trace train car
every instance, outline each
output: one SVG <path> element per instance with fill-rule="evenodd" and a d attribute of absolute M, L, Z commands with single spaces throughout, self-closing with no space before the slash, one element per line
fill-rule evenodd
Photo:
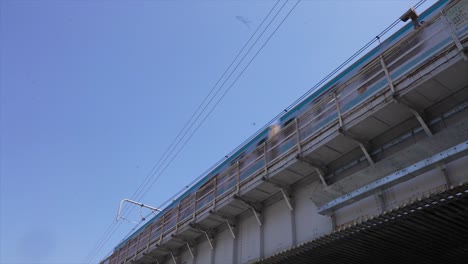
<path fill-rule="evenodd" d="M 302 100 L 286 109 L 284 113 L 264 127 L 210 170 L 197 182 L 144 225 L 115 247 L 114 253 L 102 263 L 109 264 L 123 263 L 131 256 L 142 250 L 151 243 L 174 231 L 178 227 L 186 224 L 197 211 L 206 210 L 214 200 L 234 194 L 238 191 L 239 183 L 247 180 L 254 174 L 292 149 L 297 143 L 306 138 L 311 137 L 328 127 L 338 119 L 338 113 L 345 114 L 352 111 L 363 102 L 380 92 L 389 85 L 388 78 L 396 81 L 445 47 L 450 39 L 446 34 L 438 34 L 447 27 L 440 18 L 440 13 L 457 0 L 441 0 L 425 11 L 411 23 L 407 24 L 325 84 L 314 90 Z M 458 31 L 468 31 L 466 26 Z"/>
<path fill-rule="evenodd" d="M 401 73 L 408 71 L 410 67 L 409 60 L 418 56 L 421 60 L 428 56 L 426 53 L 440 44 L 442 40 L 437 38 L 433 39 L 428 43 L 421 41 L 434 32 L 440 31 L 443 26 L 440 22 L 427 30 L 428 26 L 420 26 L 415 28 L 413 24 L 408 24 L 375 48 L 362 57 L 327 83 L 318 89 L 279 118 L 283 128 L 290 123 L 296 118 L 303 115 L 302 121 L 306 123 L 313 120 L 311 125 L 311 130 L 317 130 L 324 127 L 329 121 L 337 117 L 329 115 L 333 112 L 329 110 L 335 108 L 334 101 L 324 105 L 317 103 L 322 99 L 326 100 L 326 95 L 336 92 L 339 87 L 341 87 L 340 93 L 342 97 L 346 97 L 346 100 L 341 100 L 337 98 L 340 102 L 342 114 L 350 110 L 360 102 L 371 96 L 383 86 L 386 85 L 386 77 L 381 67 L 381 62 L 379 58 L 383 53 L 398 42 L 400 42 L 399 48 L 393 51 L 391 55 L 386 57 L 385 63 L 388 67 L 388 71 L 393 71 L 398 68 Z M 417 19 L 421 25 L 424 25 L 425 21 L 429 21 L 441 11 L 450 1 L 440 1 L 421 14 Z M 408 38 L 415 31 L 423 31 L 423 34 L 418 34 Z M 393 74 L 392 79 L 400 77 L 398 74 Z M 403 59 L 399 57 L 403 55 Z M 410 62 L 414 63 L 414 59 Z"/>

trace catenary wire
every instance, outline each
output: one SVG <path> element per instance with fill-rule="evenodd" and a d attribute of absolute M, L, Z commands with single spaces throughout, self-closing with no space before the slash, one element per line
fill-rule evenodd
<path fill-rule="evenodd" d="M 141 185 L 135 192 L 132 196 L 132 198 L 136 196 L 140 193 L 146 182 L 150 180 L 150 176 L 153 175 L 153 172 L 158 165 L 162 159 L 175 143 L 177 139 L 187 127 L 193 118 L 203 105 L 210 96 L 216 87 L 226 74 L 245 49 L 252 39 L 263 25 L 272 12 L 276 7 L 281 0 L 278 0 L 270 10 L 263 20 L 238 53 L 210 91 L 197 108 L 181 130 L 179 132 L 177 136 L 158 161 L 153 167 L 148 174 Z M 103 244 L 105 244 L 106 238 L 112 234 L 116 228 L 112 228 L 115 226 L 116 222 L 112 222 L 106 230 L 100 240 L 96 244 L 94 248 L 88 255 L 85 260 L 85 263 L 89 263 L 97 252 L 95 251 L 99 251 Z M 123 212 L 127 211 L 128 206 L 125 206 Z M 120 224 L 117 225 L 120 226 Z"/>
<path fill-rule="evenodd" d="M 375 38 L 368 43 L 362 48 L 354 54 L 349 58 L 341 65 L 330 74 L 321 81 L 322 83 L 332 76 L 337 71 L 341 69 L 343 64 L 347 64 L 371 45 L 390 30 L 397 24 L 401 21 L 398 19 L 389 26 L 384 30 Z M 216 106 L 227 93 L 231 87 L 232 87 L 242 74 L 247 67 L 248 67 L 255 57 L 258 54 L 269 39 L 265 43 L 257 52 L 252 59 L 244 69 L 238 76 L 231 85 L 225 92 L 215 105 L 209 112 L 213 111 Z M 197 127 L 184 144 L 184 146 L 187 142 L 206 119 L 210 115 L 208 114 Z M 280 24 L 275 30 L 276 31 L 282 23 L 293 10 L 296 7 L 294 6 Z M 427 0 L 422 0 L 415 5 L 415 8 L 419 6 Z M 205 174 L 201 174 L 196 180 L 200 179 Z M 277 119 L 275 117 L 269 124 L 270 124 Z M 282 111 L 278 116 L 278 117 L 285 112 Z M 295 4 L 297 5 L 301 0 L 300 0 Z M 178 193 L 180 193 L 185 189 L 183 189 Z M 174 156 L 171 161 L 176 157 Z M 165 169 L 168 165 L 165 166 L 164 171 Z M 271 38 L 272 34 L 270 37 Z"/>
<path fill-rule="evenodd" d="M 288 111 L 294 107 L 298 103 L 308 96 L 316 89 L 319 84 L 317 84 L 309 90 L 298 99 L 292 103 L 284 110 L 279 113 L 272 119 L 251 136 L 245 140 L 227 155 L 229 156 L 234 153 L 243 146 L 249 142 L 254 138 L 261 132 L 268 127 L 280 117 L 284 114 L 285 111 Z M 343 68 L 344 64 L 348 63 L 353 60 L 353 59 L 364 51 L 369 47 L 378 39 L 382 36 L 387 33 L 401 21 L 398 19 L 394 22 L 368 43 L 364 47 L 360 49 L 343 63 L 339 66 L 330 74 L 323 78 L 319 83 L 322 84 L 329 79 L 336 73 Z M 221 159 L 213 166 L 207 170 L 207 172 L 221 163 L 225 159 Z M 420 0 L 415 6 L 416 9 L 418 7 L 427 0 Z"/>
<path fill-rule="evenodd" d="M 313 91 L 315 87 L 316 87 L 322 84 L 331 77 L 338 71 L 346 64 L 347 64 L 360 54 L 370 46 L 382 36 L 388 32 L 392 28 L 397 24 L 398 24 L 400 20 L 398 19 L 389 26 L 384 30 L 375 38 L 368 43 L 362 48 L 359 50 L 337 68 L 331 73 L 324 78 L 323 80 L 316 85 L 309 91 Z M 282 115 L 284 112 L 282 111 L 278 116 L 273 119 L 267 124 L 270 124 L 275 121 L 278 117 Z M 415 7 L 419 7 L 421 4 L 425 2 L 425 0 L 421 0 L 423 1 L 418 2 Z M 288 109 L 295 105 L 295 103 L 293 103 Z M 304 98 L 300 98 L 298 101 L 302 100 Z M 202 174 L 197 179 L 201 178 Z M 304 97 L 308 94 L 306 93 L 307 94 L 302 96 Z M 225 95 L 227 92 L 226 90 Z M 243 144 L 239 145 L 242 146 Z M 259 130 L 260 131 L 264 129 Z"/>
<path fill-rule="evenodd" d="M 203 123 L 213 111 L 227 93 L 228 91 L 227 89 L 222 95 L 204 118 L 186 140 L 182 146 L 166 165 L 154 180 L 151 185 L 147 190 L 145 194 L 162 174 L 177 156 L 178 154 L 188 142 L 191 138 L 201 126 Z M 267 43 L 276 32 L 297 5 L 301 0 L 299 0 L 283 19 L 273 32 L 261 47 L 251 59 L 241 72 L 229 87 L 230 90 L 235 83 L 252 62 L 255 58 L 266 45 Z M 196 182 L 199 178 L 199 177 L 193 181 L 191 182 Z M 283 9 L 285 5 L 283 5 L 279 12 Z M 177 194 L 181 194 L 180 193 L 185 190 L 183 189 Z M 172 198 L 167 201 L 164 204 L 173 199 Z M 172 197 L 176 197 L 179 195 L 175 195 Z M 244 56 L 241 62 L 246 57 Z M 289 0 L 285 2 L 286 4 Z M 276 16 L 272 19 L 274 20 Z M 267 27 L 271 24 L 270 23 Z M 228 78 L 232 75 L 231 74 Z"/>
<path fill-rule="evenodd" d="M 395 21 L 385 29 L 378 35 L 354 54 L 338 67 L 330 74 L 328 75 L 320 82 L 316 85 L 309 91 L 313 91 L 316 86 L 320 85 L 325 81 L 335 74 L 338 71 L 346 64 L 347 64 L 359 55 L 376 41 L 390 30 L 397 24 L 401 21 L 398 19 Z M 420 0 L 414 7 L 416 8 L 423 4 L 426 0 Z M 267 124 L 270 124 L 283 114 L 283 110 L 279 115 L 278 115 Z M 295 104 L 294 102 L 290 107 L 286 108 L 288 109 L 292 108 Z M 303 95 L 298 101 L 302 100 L 306 95 Z M 236 150 L 245 143 L 245 142 L 241 144 L 240 144 L 238 148 L 236 148 Z M 231 72 L 231 75 L 225 80 L 228 80 L 230 76 L 231 76 L 233 72 Z M 249 137 L 249 139 L 245 141 L 247 142 L 251 139 Z M 222 163 L 223 159 L 219 161 Z"/>
<path fill-rule="evenodd" d="M 366 49 L 395 26 L 395 25 L 399 23 L 399 20 L 397 20 L 393 23 L 383 31 L 375 38 L 354 54 L 347 60 L 337 68 L 330 74 L 325 77 L 324 79 L 312 88 L 287 108 L 289 109 L 293 107 L 297 102 L 302 100 L 304 97 L 308 95 L 313 91 L 320 85 L 325 81 L 327 80 L 343 67 L 343 66 L 351 61 L 363 51 Z M 415 5 L 415 8 L 419 7 L 421 4 L 425 2 L 425 0 L 422 0 Z M 283 110 L 279 115 L 272 120 L 269 124 L 275 120 L 281 115 L 283 114 Z M 201 105 L 197 109 L 192 116 L 192 118 L 199 109 Z M 222 99 L 227 92 L 227 90 L 223 95 L 220 100 Z M 216 107 L 216 105 L 215 105 L 210 112 Z M 207 116 L 206 116 L 202 122 L 206 119 Z M 201 124 L 197 127 L 196 131 Z M 239 53 L 236 58 L 236 60 L 239 55 Z M 187 126 L 184 126 L 184 130 L 185 128 Z M 190 139 L 193 134 L 192 134 L 189 139 Z M 230 67 L 233 64 L 231 63 Z M 186 144 L 187 140 L 186 142 L 183 144 Z M 179 151 L 177 153 L 181 151 L 179 149 Z M 203 101 L 206 101 L 206 97 L 205 100 Z M 199 176 L 197 179 L 200 178 Z M 236 80 L 238 79 L 237 77 Z M 212 92 L 211 90 L 210 93 Z M 173 160 L 172 158 L 171 161 Z M 183 191 L 182 189 L 181 192 Z M 134 230 L 133 228 L 132 231 Z"/>
<path fill-rule="evenodd" d="M 213 96 L 206 104 L 202 111 L 199 112 L 200 109 L 205 103 L 219 83 L 225 76 L 226 74 L 248 45 L 252 39 L 263 25 L 272 12 L 276 7 L 281 0 L 278 0 L 275 4 L 270 10 L 263 20 L 249 39 L 238 53 L 234 59 L 226 69 L 211 90 L 186 123 L 182 129 L 171 144 L 153 167 L 143 182 L 139 187 L 132 197 L 132 199 L 137 200 L 141 199 L 144 194 L 140 196 L 141 193 L 146 185 L 168 159 L 177 147 L 193 126 L 198 120 L 201 115 L 206 109 L 219 92 L 224 85 L 225 82 L 230 78 L 232 74 L 255 45 L 260 37 L 251 45 L 250 49 L 246 52 L 244 56 L 216 92 Z M 260 36 L 262 36 L 266 29 L 270 26 L 271 22 L 270 22 Z M 123 213 L 127 213 L 128 206 L 124 208 Z M 199 113 L 194 121 L 193 118 L 197 113 L 198 111 Z M 129 213 L 131 213 L 133 208 L 132 206 Z M 180 136 L 184 131 L 185 129 L 185 133 L 180 137 Z M 277 17 L 275 16 L 272 21 Z"/>
<path fill-rule="evenodd" d="M 398 24 L 401 20 L 399 18 L 396 20 L 365 45 L 346 60 L 335 69 L 329 74 L 321 80 L 304 94 L 286 108 L 286 110 L 290 110 L 295 106 L 301 101 L 308 96 L 337 73 L 345 66 L 352 61 L 364 51 L 377 41 L 383 36 L 387 33 Z M 427 0 L 421 0 L 415 5 L 415 9 L 416 8 L 423 4 Z M 284 112 L 280 112 L 271 122 L 272 122 L 281 116 Z"/>
<path fill-rule="evenodd" d="M 138 197 L 146 183 L 147 183 L 158 169 L 161 162 L 164 163 L 166 159 L 163 160 L 164 157 L 171 155 L 173 151 L 184 137 L 187 131 L 189 131 L 194 123 L 197 121 L 200 114 L 192 121 L 195 116 L 204 104 L 205 107 L 200 113 L 204 111 L 211 101 L 211 100 L 205 105 L 206 102 L 220 82 L 225 76 L 229 70 L 245 49 L 250 42 L 254 36 L 263 25 L 266 20 L 274 9 L 278 4 L 281 0 L 278 0 L 273 7 L 272 7 L 267 15 L 247 41 L 227 68 L 211 89 L 207 96 L 203 100 L 196 109 L 172 142 L 150 171 L 150 172 L 146 177 L 143 182 L 138 188 L 136 192 L 131 197 Z M 182 134 L 185 130 L 185 132 L 182 136 Z M 192 125 L 189 126 L 190 122 Z M 229 79 L 229 76 L 226 78 Z M 246 54 L 248 54 L 249 50 Z M 223 86 L 222 84 L 220 88 Z M 217 95 L 215 94 L 213 97 Z"/>
<path fill-rule="evenodd" d="M 143 195 L 145 195 L 167 168 L 177 156 L 183 148 L 193 136 L 216 107 L 225 96 L 229 90 L 230 90 L 245 71 L 250 65 L 256 57 L 269 41 L 296 7 L 301 0 L 299 0 L 287 14 L 275 29 L 270 35 L 264 43 L 251 59 L 241 72 L 233 82 L 228 88 L 222 95 L 208 113 L 198 125 L 196 128 L 185 141 L 182 146 L 160 172 L 147 189 Z M 289 0 L 283 5 L 272 20 L 274 20 L 278 14 L 283 9 L 285 5 Z M 244 56 L 239 63 L 246 57 Z M 267 27 L 272 23 L 270 22 Z M 224 82 L 221 87 L 226 83 Z M 230 74 L 229 78 L 233 74 Z M 260 35 L 259 39 L 262 36 Z M 248 52 L 251 50 L 250 48 Z"/>
<path fill-rule="evenodd" d="M 181 143 L 190 130 L 195 124 L 199 119 L 224 86 L 247 56 L 258 41 L 263 35 L 285 6 L 290 0 L 284 1 L 284 3 L 276 13 L 269 23 L 244 55 L 236 66 L 229 75 L 223 82 L 219 88 L 214 95 L 205 106 L 202 111 L 198 114 L 195 120 L 185 132 L 183 136 L 179 140 L 176 145 L 176 147 Z M 192 137 L 203 123 L 216 107 L 224 96 L 224 95 L 218 99 L 214 106 L 205 116 L 188 138 L 182 145 L 179 149 L 168 162 L 165 167 L 160 167 L 166 169 L 178 155 Z M 151 182 L 151 184 L 147 186 L 145 191 L 142 196 L 146 195 L 146 194 L 151 188 L 160 176 L 161 176 L 162 172 Z M 167 161 L 170 156 L 166 156 L 166 158 L 163 163 Z M 170 153 L 171 155 L 176 148 L 175 148 Z M 261 50 L 265 44 L 259 49 Z M 245 67 L 241 74 L 245 71 Z M 228 90 L 233 86 L 231 85 Z M 264 43 L 267 43 L 269 39 L 268 40 Z"/>

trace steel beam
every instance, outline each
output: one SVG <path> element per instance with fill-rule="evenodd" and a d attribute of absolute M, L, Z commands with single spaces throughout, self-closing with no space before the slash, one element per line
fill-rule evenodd
<path fill-rule="evenodd" d="M 382 191 L 377 193 L 377 197 L 379 201 L 382 213 L 383 211 L 384 213 L 387 209 L 387 205 L 384 195 L 384 194 Z"/>
<path fill-rule="evenodd" d="M 163 250 L 168 252 L 172 252 L 172 249 L 168 247 L 160 245 L 161 244 L 156 244 L 156 249 L 158 249 Z"/>
<path fill-rule="evenodd" d="M 259 205 L 258 205 L 254 202 L 250 201 L 239 195 L 236 194 L 232 197 L 235 199 L 240 201 L 246 205 L 251 208 L 255 211 L 260 214 L 261 213 L 261 209 Z"/>
<path fill-rule="evenodd" d="M 382 56 L 380 56 L 380 60 L 381 64 L 386 76 L 390 88 L 392 92 L 393 99 L 398 103 L 404 106 L 409 109 L 412 114 L 416 117 L 418 121 L 425 131 L 428 136 L 432 136 L 433 134 L 432 133 L 418 111 L 415 110 L 410 104 L 403 102 L 399 96 L 399 93 L 396 91 L 384 60 Z"/>
<path fill-rule="evenodd" d="M 236 240 L 236 237 L 233 229 L 234 225 L 232 225 L 228 219 L 225 219 L 226 223 L 231 234 L 234 240 L 235 238 Z"/>
<path fill-rule="evenodd" d="M 330 219 L 332 228 L 332 232 L 334 232 L 336 229 L 337 224 L 336 223 L 336 217 L 334 213 L 333 212 L 329 214 Z"/>
<path fill-rule="evenodd" d="M 231 234 L 234 240 L 236 237 L 233 228 L 236 225 L 232 224 L 231 223 L 231 222 L 235 222 L 234 218 L 235 217 L 231 216 L 218 212 L 216 212 L 212 210 L 210 210 L 209 213 L 213 215 L 217 216 L 222 219 L 227 223 L 228 229 L 229 229 Z"/>
<path fill-rule="evenodd" d="M 433 134 L 432 131 L 431 131 L 421 115 L 421 114 L 419 113 L 423 111 L 419 111 L 409 103 L 404 101 L 403 99 L 397 96 L 394 96 L 394 101 L 408 109 L 417 119 L 421 126 L 425 132 L 429 137 L 434 135 Z"/>
<path fill-rule="evenodd" d="M 194 255 L 191 247 L 189 243 L 187 242 L 186 241 L 186 245 L 190 254 L 192 258 L 193 259 L 194 259 Z"/>
<path fill-rule="evenodd" d="M 293 208 L 292 205 L 290 201 L 289 192 L 282 188 L 280 190 L 287 205 L 291 212 L 292 210 L 293 212 Z"/>
<path fill-rule="evenodd" d="M 212 251 L 214 249 L 212 241 L 212 236 L 210 235 L 212 232 L 211 230 L 207 230 L 203 228 L 195 223 L 192 222 L 188 225 L 191 227 L 198 230 L 199 232 L 203 233 L 206 237 L 208 241 L 209 245 Z"/>
<path fill-rule="evenodd" d="M 370 155 L 367 149 L 370 144 L 369 142 L 359 138 L 343 128 L 339 128 L 338 130 L 340 134 L 341 134 L 346 138 L 353 141 L 358 144 L 361 149 L 361 150 L 370 164 L 370 165 L 374 166 L 375 164 Z"/>
<path fill-rule="evenodd" d="M 443 175 L 446 182 L 447 187 L 450 188 L 451 184 L 452 184 L 445 164 L 442 164 L 440 167 L 440 169 Z"/>
<path fill-rule="evenodd" d="M 273 185 L 279 189 L 284 189 L 289 190 L 290 188 L 290 187 L 278 181 L 276 181 L 273 179 L 271 179 L 265 176 L 263 176 L 261 180 L 265 182 Z"/>
<path fill-rule="evenodd" d="M 189 241 L 185 238 L 178 235 L 176 235 L 172 234 L 171 237 L 179 240 L 186 245 L 190 254 L 193 260 L 194 256 L 191 246 L 189 245 L 194 243 L 194 241 Z"/>
<path fill-rule="evenodd" d="M 384 60 L 383 56 L 380 56 L 380 62 L 386 76 L 387 80 L 389 84 L 390 89 L 392 92 L 392 94 L 396 94 L 396 91 L 392 80 L 387 67 Z"/>
<path fill-rule="evenodd" d="M 297 154 L 296 157 L 297 160 L 311 167 L 315 170 L 319 177 L 324 187 L 328 187 L 328 183 L 326 181 L 326 174 L 328 171 L 328 169 L 324 166 L 322 165 L 318 162 L 313 161 L 304 157 L 299 154 Z"/>
<path fill-rule="evenodd" d="M 344 125 L 341 112 L 340 106 L 337 98 L 336 92 L 336 90 L 333 94 L 334 99 L 336 108 L 337 110 L 338 118 L 340 127 L 344 128 Z"/>
<path fill-rule="evenodd" d="M 172 251 L 171 250 L 170 254 L 174 263 L 175 264 L 177 264 L 177 262 L 174 255 Z"/>
<path fill-rule="evenodd" d="M 407 180 L 416 176 L 416 174 L 422 173 L 426 168 L 435 166 L 440 163 L 457 155 L 465 153 L 468 151 L 468 140 L 444 151 L 422 160 L 401 170 L 395 172 L 389 175 L 364 186 L 325 204 L 319 208 L 318 213 L 324 215 L 328 215 L 337 209 L 353 203 L 377 192 Z"/>
<path fill-rule="evenodd" d="M 234 216 L 231 216 L 217 211 L 211 210 L 210 209 L 209 213 L 218 217 L 224 220 L 225 219 L 231 219 L 231 220 L 235 218 Z"/>
<path fill-rule="evenodd" d="M 261 225 L 262 227 L 262 221 L 261 221 L 259 216 L 261 213 L 260 207 L 259 209 L 257 204 L 256 206 L 253 202 L 249 201 L 242 197 L 238 195 L 234 195 L 233 198 L 238 200 L 245 204 L 246 205 L 250 208 L 251 208 L 256 219 L 260 227 Z"/>
<path fill-rule="evenodd" d="M 262 176 L 262 181 L 269 183 L 273 185 L 278 188 L 281 192 L 286 203 L 289 209 L 292 211 L 293 209 L 292 205 L 289 199 L 290 187 L 288 186 L 273 180 L 268 178 L 269 177 L 264 176 L 263 178 Z"/>
<path fill-rule="evenodd" d="M 189 249 L 191 252 L 190 245 L 194 245 L 196 242 L 193 240 L 189 240 L 179 235 L 172 234 L 171 237 L 177 240 L 180 240 L 177 242 L 180 242 L 185 244 L 189 246 Z M 192 252 L 191 255 L 193 255 Z"/>

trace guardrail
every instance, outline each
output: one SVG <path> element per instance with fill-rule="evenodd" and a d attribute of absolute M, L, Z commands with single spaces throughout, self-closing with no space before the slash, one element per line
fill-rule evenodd
<path fill-rule="evenodd" d="M 303 153 L 302 145 L 313 143 L 317 136 L 337 124 L 341 127 L 345 126 L 345 119 L 357 108 L 372 100 L 375 96 L 387 93 L 397 93 L 402 89 L 396 90 L 397 84 L 408 77 L 408 74 L 426 64 L 429 60 L 442 53 L 457 48 L 457 40 L 466 39 L 468 31 L 467 18 L 460 23 L 460 14 L 453 15 L 451 23 L 457 23 L 455 27 L 447 23 L 447 17 L 442 13 L 430 21 L 426 21 L 422 27 L 397 43 L 367 65 L 354 77 L 313 103 L 308 110 L 288 124 L 277 133 L 261 144 L 253 151 L 240 159 L 223 172 L 218 174 L 202 186 L 194 193 L 185 198 L 175 207 L 163 215 L 102 262 L 104 264 L 117 264 L 124 263 L 132 259 L 155 244 L 161 244 L 168 237 L 182 227 L 186 226 L 200 215 L 215 208 L 218 203 L 235 195 L 246 185 L 280 161 L 293 152 Z"/>

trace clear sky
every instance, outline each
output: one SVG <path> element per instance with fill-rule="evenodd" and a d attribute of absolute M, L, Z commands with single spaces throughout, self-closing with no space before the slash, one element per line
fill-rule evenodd
<path fill-rule="evenodd" d="M 131 197 L 188 119 L 277 0 L 230 1 L 134 0 L 0 0 L 1 171 L 0 184 L 0 264 L 37 263 L 83 263 L 106 229 L 115 219 L 120 199 Z M 303 0 L 297 7 L 165 172 L 140 201 L 155 206 L 161 204 L 242 142 L 400 16 L 418 0 L 361 1 L 331 0 Z M 124 222 L 91 261 L 97 263 L 135 226 L 131 223 Z M 272 25 L 272 30 L 297 1 L 291 0 Z M 139 208 L 127 217 L 139 222 Z M 419 10 L 423 10 L 435 1 L 428 1 Z M 251 54 L 258 50 L 258 44 Z"/>

